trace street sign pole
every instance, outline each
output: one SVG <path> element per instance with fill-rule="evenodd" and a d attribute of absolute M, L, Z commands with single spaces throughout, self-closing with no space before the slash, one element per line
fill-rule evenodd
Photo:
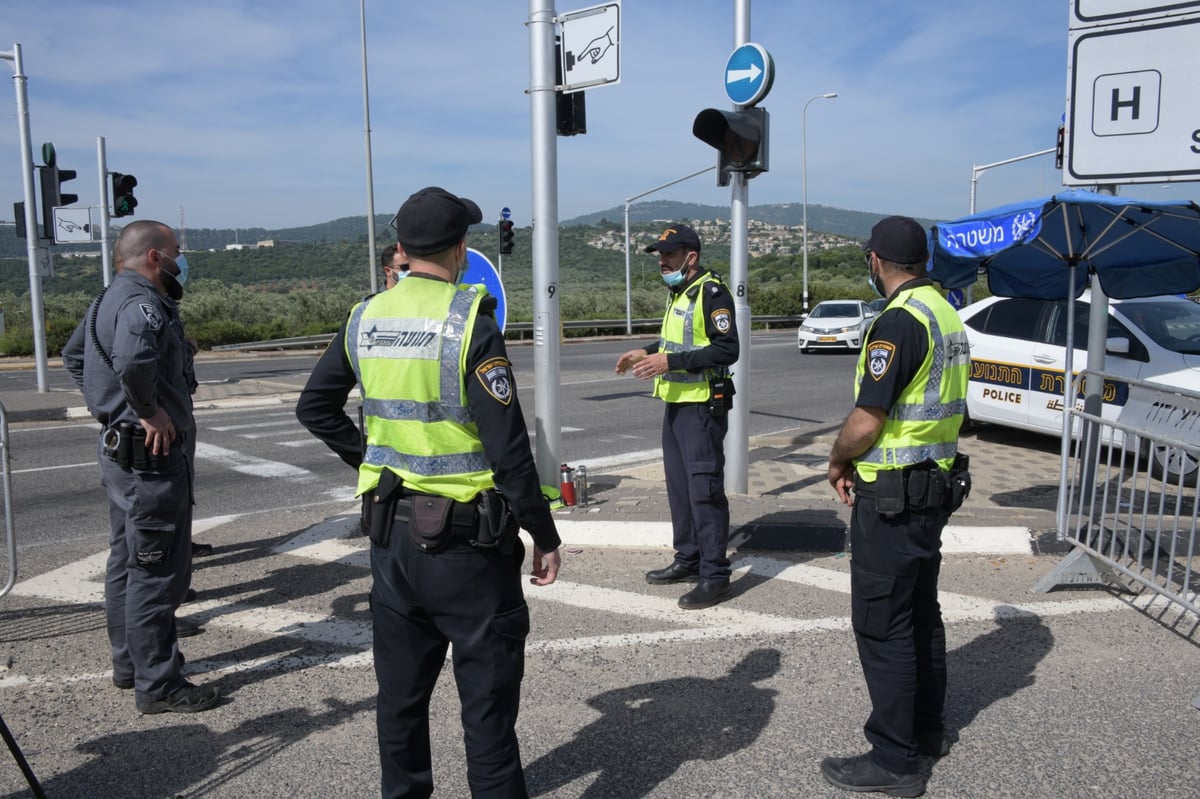
<path fill-rule="evenodd" d="M 12 51 L 0 53 L 0 57 L 13 63 L 21 152 L 27 238 L 27 253 L 31 308 L 31 320 L 37 388 L 39 393 L 48 393 L 48 373 L 41 277 L 39 271 L 37 214 L 34 199 L 33 176 L 33 164 L 27 95 L 27 77 L 24 73 L 20 44 L 14 44 Z"/>
<path fill-rule="evenodd" d="M 553 0 L 530 0 L 528 21 L 530 56 L 532 210 L 533 346 L 535 379 L 538 389 L 535 394 L 535 457 L 542 485 L 558 486 L 562 449 L 560 414 L 560 346 L 561 324 L 559 299 L 557 169 L 555 58 L 555 14 Z"/>
<path fill-rule="evenodd" d="M 730 284 L 732 289 L 736 323 L 739 339 L 739 358 L 732 367 L 737 392 L 743 397 L 739 403 L 735 401 L 729 416 L 729 424 L 725 445 L 726 458 L 725 487 L 727 492 L 745 494 L 748 489 L 748 461 L 749 399 L 752 395 L 750 349 L 751 327 L 750 321 L 751 315 L 748 297 L 748 180 L 745 173 L 735 172 L 731 174 L 730 255 Z M 750 0 L 737 0 L 735 7 L 734 28 L 734 42 L 735 50 L 750 41 Z"/>

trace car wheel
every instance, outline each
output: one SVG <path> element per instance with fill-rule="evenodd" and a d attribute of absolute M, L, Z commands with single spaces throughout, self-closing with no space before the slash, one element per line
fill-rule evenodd
<path fill-rule="evenodd" d="M 1149 446 L 1150 451 L 1149 458 L 1154 475 L 1169 484 L 1178 485 L 1182 479 L 1183 485 L 1193 487 L 1197 486 L 1197 478 L 1200 473 L 1200 463 L 1187 452 L 1181 449 L 1162 444 L 1151 442 Z"/>

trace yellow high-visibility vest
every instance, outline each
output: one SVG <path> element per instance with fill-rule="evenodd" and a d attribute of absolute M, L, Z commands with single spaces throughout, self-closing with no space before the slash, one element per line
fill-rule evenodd
<path fill-rule="evenodd" d="M 722 283 L 717 275 L 709 273 L 686 290 L 673 296 L 666 309 L 660 336 L 659 352 L 670 353 L 693 351 L 710 345 L 703 313 L 702 298 L 705 286 L 709 283 Z M 710 380 L 715 377 L 728 376 L 728 369 L 720 368 L 692 372 L 685 370 L 672 370 L 655 377 L 652 395 L 671 403 L 707 403 L 711 396 Z M 696 309 L 700 308 L 700 317 L 696 318 Z"/>
<path fill-rule="evenodd" d="M 854 461 L 859 480 L 872 484 L 880 470 L 901 468 L 930 459 L 944 470 L 949 470 L 957 452 L 957 439 L 966 409 L 966 394 L 969 375 L 969 348 L 963 326 L 957 313 L 932 285 L 927 285 L 903 291 L 889 303 L 888 309 L 901 308 L 919 321 L 928 335 L 929 349 L 914 379 L 905 388 L 889 412 L 880 435 L 871 448 Z M 871 357 L 869 344 L 864 346 L 858 362 L 855 393 L 856 399 Z"/>
<path fill-rule="evenodd" d="M 357 485 L 359 495 L 377 486 L 384 467 L 396 472 L 410 490 L 471 502 L 479 492 L 494 487 L 493 479 L 466 396 L 465 377 L 466 359 L 477 314 L 486 292 L 482 286 L 456 286 L 436 280 L 412 279 L 357 305 L 351 313 L 345 337 L 346 352 L 361 386 L 367 446 Z"/>

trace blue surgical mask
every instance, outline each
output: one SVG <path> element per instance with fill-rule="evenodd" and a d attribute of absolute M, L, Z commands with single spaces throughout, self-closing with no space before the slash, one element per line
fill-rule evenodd
<path fill-rule="evenodd" d="M 172 275 L 181 287 L 187 282 L 189 267 L 185 255 L 181 253 L 172 260 L 178 270 L 178 274 Z M 164 257 L 167 254 L 163 253 Z"/>
<path fill-rule="evenodd" d="M 681 268 L 680 270 L 663 274 L 661 275 L 662 279 L 666 285 L 673 288 L 678 286 L 684 281 L 685 268 Z"/>
<path fill-rule="evenodd" d="M 175 277 L 182 287 L 187 282 L 189 270 L 189 266 L 185 255 L 181 253 L 175 260 L 175 263 L 179 271 L 178 275 Z"/>

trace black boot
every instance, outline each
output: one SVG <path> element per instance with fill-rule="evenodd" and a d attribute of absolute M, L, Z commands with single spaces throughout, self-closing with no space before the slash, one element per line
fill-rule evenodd
<path fill-rule="evenodd" d="M 654 584 L 669 584 L 689 582 L 697 582 L 699 578 L 698 570 L 684 566 L 677 561 L 673 561 L 668 567 L 647 572 L 645 576 L 647 583 Z"/>
<path fill-rule="evenodd" d="M 700 580 L 698 585 L 689 592 L 681 597 L 678 603 L 679 607 L 688 610 L 695 610 L 707 608 L 717 604 L 729 598 L 732 594 L 728 580 Z"/>
<path fill-rule="evenodd" d="M 865 792 L 875 791 L 898 797 L 919 797 L 925 792 L 926 779 L 919 774 L 896 774 L 875 763 L 868 752 L 860 755 L 848 758 L 828 757 L 822 760 L 820 766 L 822 773 L 828 781 L 837 787 L 852 791 Z"/>

